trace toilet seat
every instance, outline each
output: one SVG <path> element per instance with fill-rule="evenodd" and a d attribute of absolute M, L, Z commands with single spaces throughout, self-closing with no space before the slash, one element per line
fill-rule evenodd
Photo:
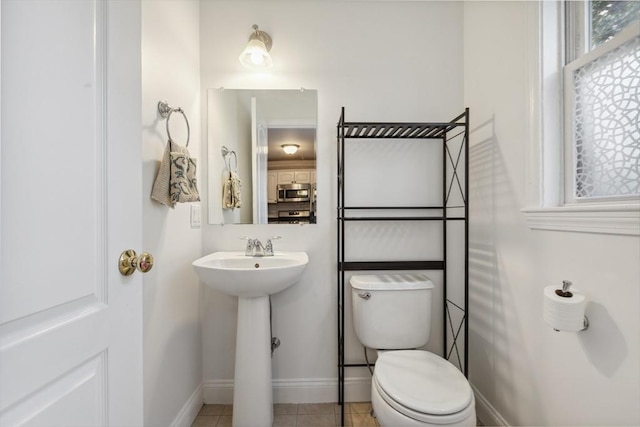
<path fill-rule="evenodd" d="M 448 361 L 430 352 L 417 350 L 401 350 L 380 353 L 376 362 L 373 380 L 373 385 L 386 403 L 399 413 L 418 421 L 435 424 L 454 424 L 468 418 L 475 410 L 472 390 L 463 374 Z"/>

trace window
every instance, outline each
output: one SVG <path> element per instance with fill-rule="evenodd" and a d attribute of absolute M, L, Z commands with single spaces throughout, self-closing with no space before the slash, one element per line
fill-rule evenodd
<path fill-rule="evenodd" d="M 528 2 L 527 16 L 530 110 L 530 148 L 527 167 L 527 205 L 522 211 L 529 228 L 536 229 L 640 236 L 640 129 L 640 80 L 639 52 L 640 22 L 640 2 L 556 1 Z"/>
<path fill-rule="evenodd" d="M 565 112 L 565 203 L 591 202 L 640 197 L 640 20 L 640 1 L 589 1 L 584 2 L 566 2 L 565 49 L 566 66 L 564 70 Z"/>

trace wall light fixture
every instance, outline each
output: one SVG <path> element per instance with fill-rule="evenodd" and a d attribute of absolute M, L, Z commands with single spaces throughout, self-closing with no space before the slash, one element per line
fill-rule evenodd
<path fill-rule="evenodd" d="M 257 25 L 253 25 L 254 32 L 250 36 L 249 41 L 243 51 L 240 55 L 239 59 L 242 65 L 250 69 L 264 69 L 272 66 L 272 60 L 269 52 L 272 46 L 272 40 L 269 34 L 259 29 Z"/>

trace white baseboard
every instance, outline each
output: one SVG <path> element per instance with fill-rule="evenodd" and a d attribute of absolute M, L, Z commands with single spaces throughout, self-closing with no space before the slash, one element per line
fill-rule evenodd
<path fill-rule="evenodd" d="M 203 396 L 205 404 L 232 404 L 233 400 L 233 380 L 203 380 Z"/>
<path fill-rule="evenodd" d="M 334 378 L 313 378 L 309 379 L 273 380 L 273 393 L 274 403 L 321 403 L 338 401 L 338 381 Z M 203 384 L 203 396 L 205 404 L 233 404 L 233 380 L 205 380 Z M 369 376 L 360 378 L 345 378 L 345 401 L 352 402 L 370 401 L 370 394 L 371 380 Z"/>
<path fill-rule="evenodd" d="M 511 427 L 504 418 L 479 391 L 476 387 L 471 384 L 476 400 L 476 416 L 484 426 L 498 426 Z"/>
<path fill-rule="evenodd" d="M 189 398 L 171 424 L 171 427 L 190 427 L 197 416 L 204 402 L 203 391 L 203 386 L 199 385 Z"/>

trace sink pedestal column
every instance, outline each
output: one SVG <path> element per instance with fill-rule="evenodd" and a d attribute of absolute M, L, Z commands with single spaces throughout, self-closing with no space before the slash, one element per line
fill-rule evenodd
<path fill-rule="evenodd" d="M 259 297 L 239 297 L 238 306 L 235 370 L 233 411 L 233 427 L 271 427 L 273 422 L 273 401 L 271 359 L 271 342 L 269 296 Z"/>

